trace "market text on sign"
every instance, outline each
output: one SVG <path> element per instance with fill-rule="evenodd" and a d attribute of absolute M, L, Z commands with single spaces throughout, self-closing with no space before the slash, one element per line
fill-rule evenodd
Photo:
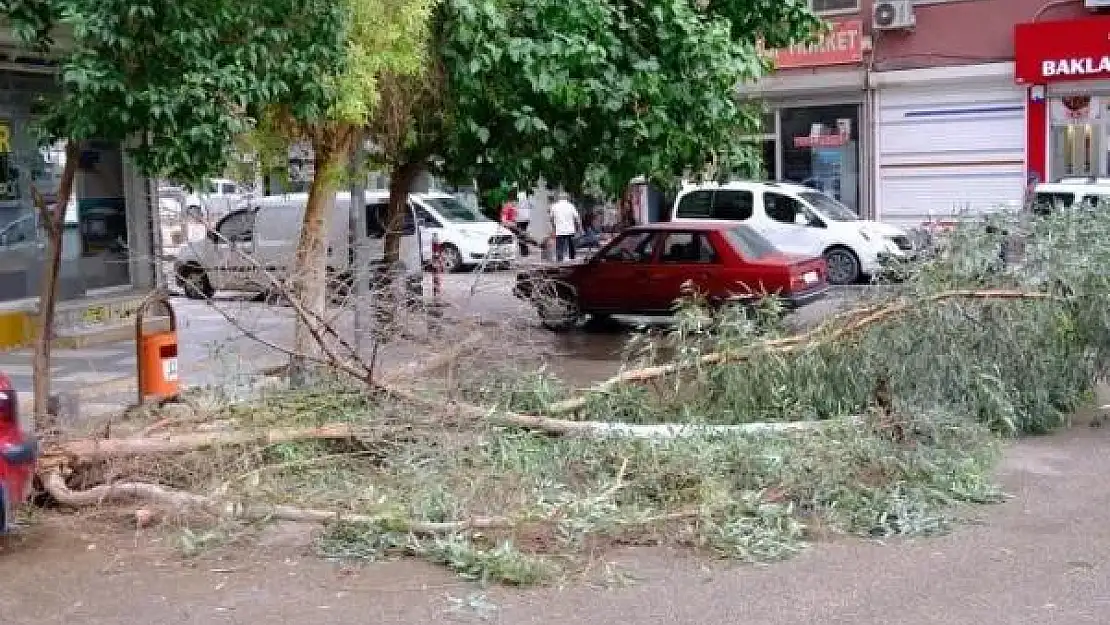
<path fill-rule="evenodd" d="M 1093 57 L 1074 59 L 1046 60 L 1042 62 L 1042 73 L 1043 77 L 1064 76 L 1080 76 L 1094 74 L 1110 73 L 1110 56 L 1103 56 L 1099 58 Z"/>
<path fill-rule="evenodd" d="M 847 52 L 858 48 L 857 38 L 861 35 L 857 30 L 841 30 L 829 34 L 814 44 L 794 44 L 785 49 L 792 54 L 817 54 Z"/>
<path fill-rule="evenodd" d="M 782 48 L 763 51 L 769 55 L 778 69 L 798 68 L 842 64 L 854 64 L 862 61 L 865 36 L 862 22 L 858 20 L 850 20 L 831 24 L 831 31 L 819 40 L 809 44 L 797 44 Z"/>

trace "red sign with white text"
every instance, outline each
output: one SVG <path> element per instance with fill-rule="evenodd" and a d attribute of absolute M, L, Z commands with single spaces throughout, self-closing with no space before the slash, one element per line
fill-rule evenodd
<path fill-rule="evenodd" d="M 1074 20 L 1017 24 L 1015 28 L 1015 79 L 1018 84 L 1045 84 L 1055 82 L 1110 78 L 1110 16 L 1097 16 Z"/>
<path fill-rule="evenodd" d="M 798 44 L 780 49 L 765 51 L 774 61 L 776 68 L 785 69 L 845 64 L 854 64 L 862 62 L 864 47 L 863 43 L 864 37 L 862 20 L 846 20 L 830 23 L 831 31 L 814 44 Z"/>

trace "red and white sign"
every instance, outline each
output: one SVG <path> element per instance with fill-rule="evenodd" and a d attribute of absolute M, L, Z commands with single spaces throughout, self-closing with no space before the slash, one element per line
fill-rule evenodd
<path fill-rule="evenodd" d="M 1015 77 L 1018 84 L 1045 84 L 1055 82 L 1105 78 L 1110 78 L 1110 16 L 1096 16 L 1088 18 L 1074 20 L 1018 24 L 1015 28 Z"/>
<path fill-rule="evenodd" d="M 777 69 L 785 69 L 861 63 L 863 59 L 864 43 L 863 23 L 859 19 L 830 23 L 831 31 L 814 44 L 797 44 L 785 48 L 765 51 L 773 60 Z"/>
<path fill-rule="evenodd" d="M 847 142 L 847 138 L 841 135 L 828 134 L 824 135 L 806 135 L 793 137 L 793 143 L 795 148 L 834 147 L 843 147 Z"/>

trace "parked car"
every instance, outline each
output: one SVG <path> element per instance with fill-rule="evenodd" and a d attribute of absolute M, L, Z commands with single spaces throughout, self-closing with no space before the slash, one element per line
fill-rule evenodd
<path fill-rule="evenodd" d="M 556 330 L 572 327 L 585 316 L 605 316 L 615 314 L 646 315 L 670 315 L 688 282 L 704 295 L 711 304 L 717 305 L 732 301 L 753 302 L 770 294 L 780 296 L 789 306 L 798 307 L 822 297 L 827 290 L 825 261 L 819 256 L 801 256 L 780 251 L 751 227 L 733 223 L 680 222 L 653 224 L 626 229 L 584 264 L 544 268 L 518 273 L 514 289 L 514 296 L 534 303 L 545 327 Z"/>
<path fill-rule="evenodd" d="M 243 205 L 224 217 L 204 239 L 182 245 L 175 262 L 175 272 L 179 284 L 189 298 L 209 298 L 217 289 L 265 293 L 272 281 L 266 274 L 285 277 L 292 265 L 307 201 L 306 192 L 261 198 Z M 515 258 L 516 244 L 513 235 L 496 223 L 481 216 L 448 194 L 411 194 L 401 238 L 401 257 L 412 284 L 422 282 L 422 266 L 430 261 L 433 235 L 443 244 L 447 266 L 452 270 L 489 259 L 506 263 Z M 343 192 L 336 195 L 327 235 L 329 284 L 343 288 L 350 280 L 349 218 L 350 194 Z M 364 247 L 371 264 L 380 265 L 384 257 L 385 218 L 388 201 L 388 191 L 368 191 L 366 197 L 366 229 Z"/>
<path fill-rule="evenodd" d="M 442 244 L 443 271 L 452 272 L 486 263 L 507 264 L 516 259 L 518 252 L 516 238 L 512 232 L 484 215 L 476 209 L 445 193 L 421 193 L 411 195 L 410 199 L 420 230 L 421 247 L 424 262 L 431 262 L 433 238 Z"/>
<path fill-rule="evenodd" d="M 1110 203 L 1110 179 L 1104 178 L 1064 178 L 1054 183 L 1043 183 L 1036 185 L 1034 190 L 1033 211 L 1036 215 L 1046 215 L 1057 209 L 1068 209 L 1073 207 L 1088 208 L 1093 208 Z"/>
<path fill-rule="evenodd" d="M 185 215 L 188 219 L 212 225 L 231 212 L 243 200 L 254 196 L 254 191 L 247 186 L 230 179 L 207 179 L 202 189 L 190 191 L 182 197 L 182 201 L 185 211 Z"/>
<path fill-rule="evenodd" d="M 671 221 L 677 223 L 691 220 L 746 224 L 763 234 L 779 249 L 805 255 L 823 255 L 828 265 L 828 280 L 830 284 L 852 284 L 879 271 L 887 257 L 903 258 L 912 253 L 911 239 L 906 231 L 893 225 L 861 219 L 848 207 L 826 194 L 802 185 L 787 183 L 743 181 L 724 184 L 706 184 L 687 187 L 680 191 L 673 206 Z"/>
<path fill-rule="evenodd" d="M 12 530 L 17 506 L 25 502 L 30 494 L 32 477 L 39 452 L 38 443 L 24 431 L 19 420 L 18 407 L 18 394 L 10 380 L 4 373 L 0 371 L 0 536 Z"/>

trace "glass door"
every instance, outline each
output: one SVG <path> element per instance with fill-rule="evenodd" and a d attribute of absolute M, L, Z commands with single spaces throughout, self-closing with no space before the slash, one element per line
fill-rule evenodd
<path fill-rule="evenodd" d="M 1105 174 L 1105 166 L 1099 161 L 1106 158 L 1100 146 L 1103 141 L 1105 130 L 1102 124 L 1087 123 L 1081 124 L 1053 125 L 1050 139 L 1052 147 L 1051 181 L 1066 177 L 1093 177 Z"/>
<path fill-rule="evenodd" d="M 799 183 L 824 192 L 840 201 L 857 213 L 860 209 L 860 141 L 859 130 L 860 108 L 857 104 L 837 105 L 781 109 L 779 138 L 782 146 L 782 171 L 778 172 L 783 180 Z"/>
<path fill-rule="evenodd" d="M 1107 142 L 1107 116 L 1103 114 L 1107 103 L 1105 98 L 1084 94 L 1054 96 L 1049 103 L 1051 125 L 1050 134 L 1050 164 L 1049 179 L 1053 181 L 1068 177 L 1104 177 L 1108 175 Z"/>

